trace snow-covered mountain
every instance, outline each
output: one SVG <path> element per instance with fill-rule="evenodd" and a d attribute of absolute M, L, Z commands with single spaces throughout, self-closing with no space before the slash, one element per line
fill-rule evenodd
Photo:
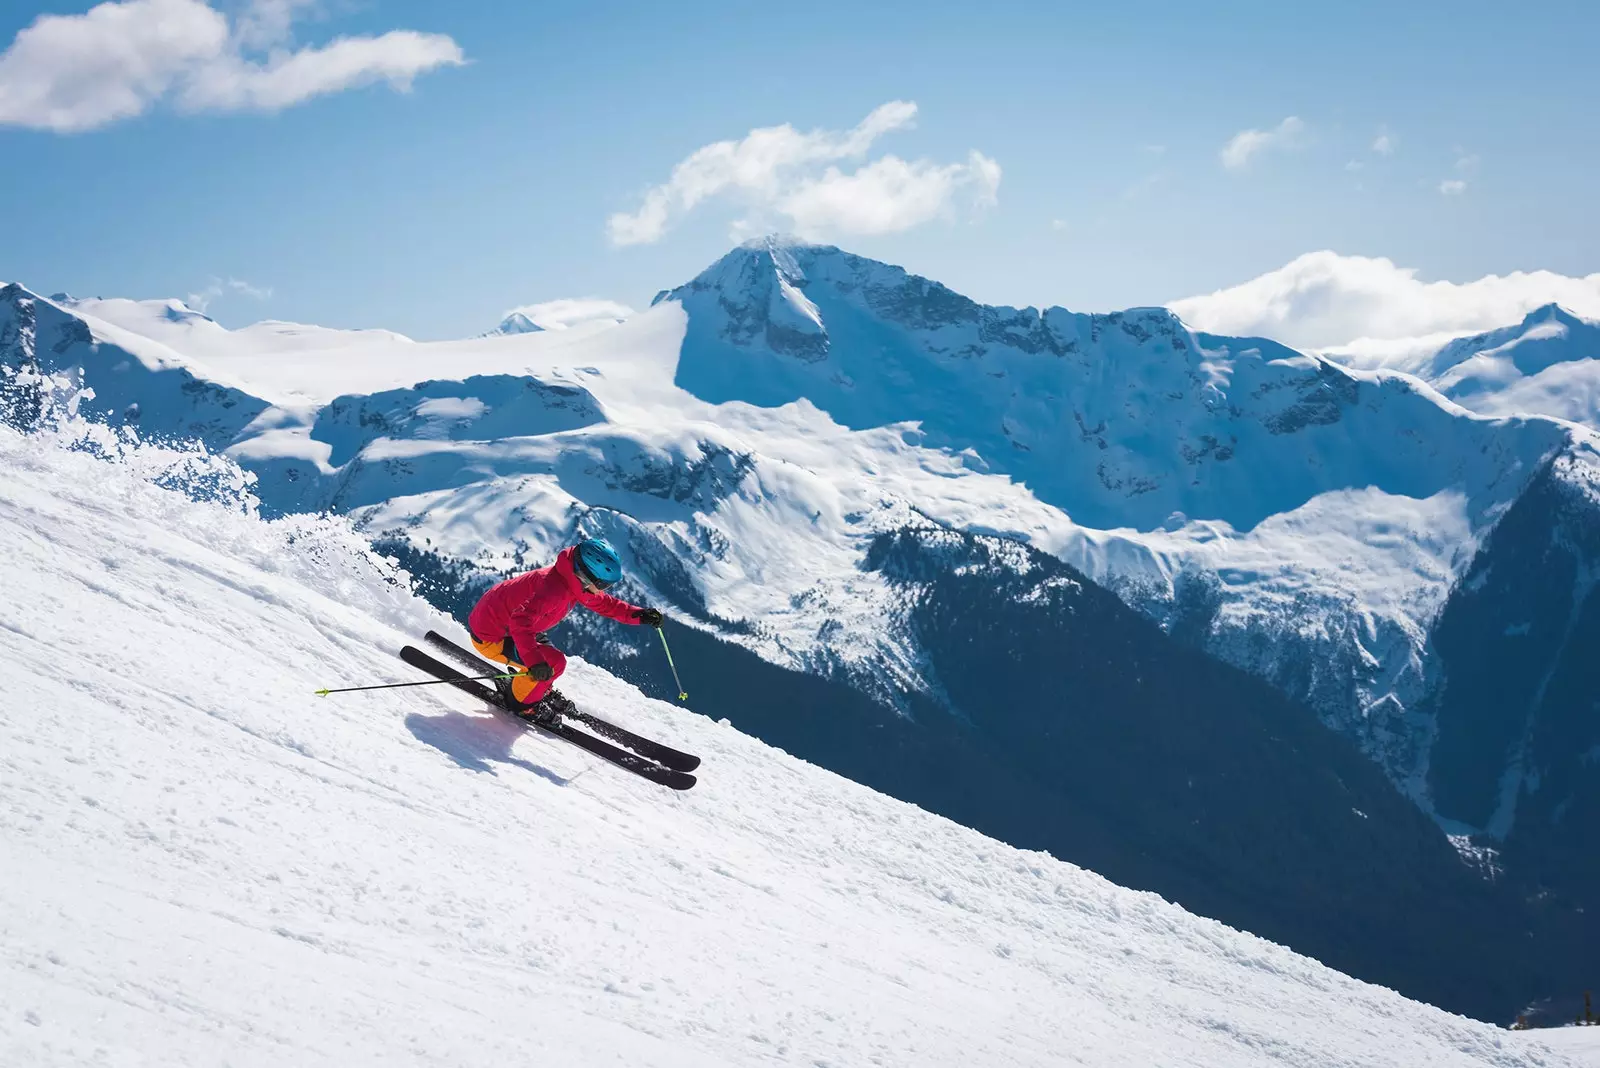
<path fill-rule="evenodd" d="M 1419 804 L 1465 835 L 1487 827 L 1469 793 L 1503 782 L 1491 747 L 1458 768 L 1442 793 L 1434 764 L 1452 655 L 1439 649 L 1435 626 L 1470 571 L 1487 570 L 1498 525 L 1539 487 L 1586 485 L 1597 463 L 1593 436 L 1545 418 L 1476 416 L 1403 372 L 1351 369 L 1265 341 L 1197 334 L 1160 308 L 1096 316 L 982 306 L 905 271 L 828 248 L 763 240 L 739 249 L 626 322 L 448 343 L 416 343 L 395 335 L 267 324 L 232 332 L 163 302 L 47 302 L 14 285 L 0 293 L 0 364 L 37 367 L 92 386 L 99 412 L 155 432 L 198 436 L 255 471 L 269 512 L 345 510 L 430 579 L 441 604 L 500 571 L 544 560 L 580 527 L 607 532 L 625 549 L 637 596 L 672 605 L 677 614 L 780 667 L 838 681 L 931 723 L 930 710 L 970 723 L 983 719 L 941 679 L 938 648 L 965 627 L 1004 626 L 1009 609 L 993 600 L 979 617 L 946 619 L 939 633 L 911 625 L 917 593 L 868 560 L 883 538 L 929 525 L 1020 540 L 1110 587 L 1173 634 L 1270 680 L 1358 742 Z M 1529 623 L 1502 602 L 1479 607 L 1508 643 Z M 1595 516 L 1584 494 L 1560 492 L 1578 529 Z M 966 669 L 1005 695 L 1008 675 L 982 660 Z M 631 649 L 612 643 L 589 651 L 625 670 Z M 1538 789 L 1539 768 L 1524 762 L 1514 790 Z M 1573 726 L 1573 752 L 1600 742 L 1582 722 Z M 1589 789 L 1580 761 L 1570 790 Z"/>
<path fill-rule="evenodd" d="M 490 335 L 511 335 L 540 332 L 545 330 L 522 312 L 512 312 L 503 318 L 494 330 L 490 331 Z"/>
<path fill-rule="evenodd" d="M 1531 311 L 1520 323 L 1496 330 L 1447 340 L 1359 346 L 1348 352 L 1329 354 L 1332 358 L 1365 366 L 1384 366 L 1413 373 L 1462 406 L 1487 415 L 1542 414 L 1600 428 L 1600 322 L 1578 316 L 1553 303 Z"/>
<path fill-rule="evenodd" d="M 204 454 L 123 445 L 100 434 L 72 442 L 0 429 L 0 540 L 7 591 L 0 608 L 0 998 L 0 1059 L 9 1064 L 317 1065 L 625 1062 L 645 1066 L 778 1064 L 983 1065 L 1360 1065 L 1558 1068 L 1587 1062 L 1588 1050 L 1451 1016 L 1040 853 L 1020 851 L 792 758 L 719 723 L 647 697 L 599 669 L 574 660 L 567 688 L 586 705 L 706 756 L 699 787 L 675 796 L 494 716 L 442 686 L 316 698 L 317 685 L 409 678 L 391 652 L 425 627 L 451 625 L 408 591 L 405 578 L 336 521 L 299 515 L 267 523 L 253 515 L 230 466 Z M 193 491 L 197 483 L 225 488 L 210 504 L 158 484 Z"/>

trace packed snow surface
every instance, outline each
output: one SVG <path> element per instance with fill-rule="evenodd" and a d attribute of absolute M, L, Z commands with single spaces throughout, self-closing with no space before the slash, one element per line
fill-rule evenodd
<path fill-rule="evenodd" d="M 1540 1042 L 1573 1058 L 1575 1063 L 1590 1068 L 1600 1068 L 1600 1026 L 1567 1026 L 1569 1027 L 1542 1029 L 1528 1033 Z"/>
<path fill-rule="evenodd" d="M 393 650 L 443 620 L 344 527 L 308 517 L 265 522 L 233 502 L 227 464 L 140 446 L 109 462 L 0 427 L 0 551 L 6 560 L 0 626 L 0 1064 L 15 1065 L 631 1064 L 636 1065 L 1564 1065 L 1576 1062 L 1537 1041 L 1434 1010 L 1045 855 L 1014 849 L 804 763 L 575 661 L 566 688 L 582 705 L 706 757 L 698 788 L 675 795 L 499 717 L 443 686 L 316 698 L 315 687 L 407 679 Z M 205 504 L 157 483 L 217 490 Z"/>

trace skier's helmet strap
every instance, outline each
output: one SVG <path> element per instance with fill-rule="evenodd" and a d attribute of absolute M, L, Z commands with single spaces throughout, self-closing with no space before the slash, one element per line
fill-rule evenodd
<path fill-rule="evenodd" d="M 607 589 L 621 578 L 621 561 L 616 551 L 608 541 L 602 538 L 586 538 L 577 545 L 574 556 L 575 566 L 580 576 L 597 589 Z"/>

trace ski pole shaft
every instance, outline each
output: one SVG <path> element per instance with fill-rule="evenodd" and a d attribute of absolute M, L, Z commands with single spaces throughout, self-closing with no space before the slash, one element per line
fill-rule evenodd
<path fill-rule="evenodd" d="M 325 696 L 336 693 L 430 685 L 462 680 L 431 679 L 422 681 L 337 688 L 325 688 L 314 691 L 317 696 Z M 468 676 L 463 678 L 473 681 L 493 680 L 513 678 L 515 674 L 494 674 L 496 675 Z"/>
<path fill-rule="evenodd" d="M 687 694 L 682 685 L 675 666 L 663 629 L 658 626 L 657 632 L 660 639 L 676 684 L 679 691 L 679 700 L 687 700 Z"/>

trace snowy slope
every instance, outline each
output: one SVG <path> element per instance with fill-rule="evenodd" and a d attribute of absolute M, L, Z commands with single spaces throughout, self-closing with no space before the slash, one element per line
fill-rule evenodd
<path fill-rule="evenodd" d="M 1585 1026 L 1581 1027 L 1571 1026 L 1526 1033 L 1534 1035 L 1539 1042 L 1572 1057 L 1576 1063 L 1587 1066 L 1600 1066 L 1600 1027 Z"/>
<path fill-rule="evenodd" d="M 340 680 L 402 678 L 390 651 L 438 618 L 353 536 L 326 520 L 263 521 L 228 503 L 197 503 L 148 481 L 227 482 L 225 467 L 143 446 L 114 465 L 0 428 L 0 548 L 7 561 L 0 635 L 0 1060 L 9 1065 L 126 1064 L 628 1064 L 1561 1065 L 1576 1063 L 1531 1035 L 1512 1035 L 1417 1004 L 1042 855 L 1021 852 L 873 793 L 575 663 L 569 691 L 598 710 L 706 755 L 700 787 L 675 796 L 492 717 L 460 695 L 425 688 L 319 700 L 310 689 Z"/>

